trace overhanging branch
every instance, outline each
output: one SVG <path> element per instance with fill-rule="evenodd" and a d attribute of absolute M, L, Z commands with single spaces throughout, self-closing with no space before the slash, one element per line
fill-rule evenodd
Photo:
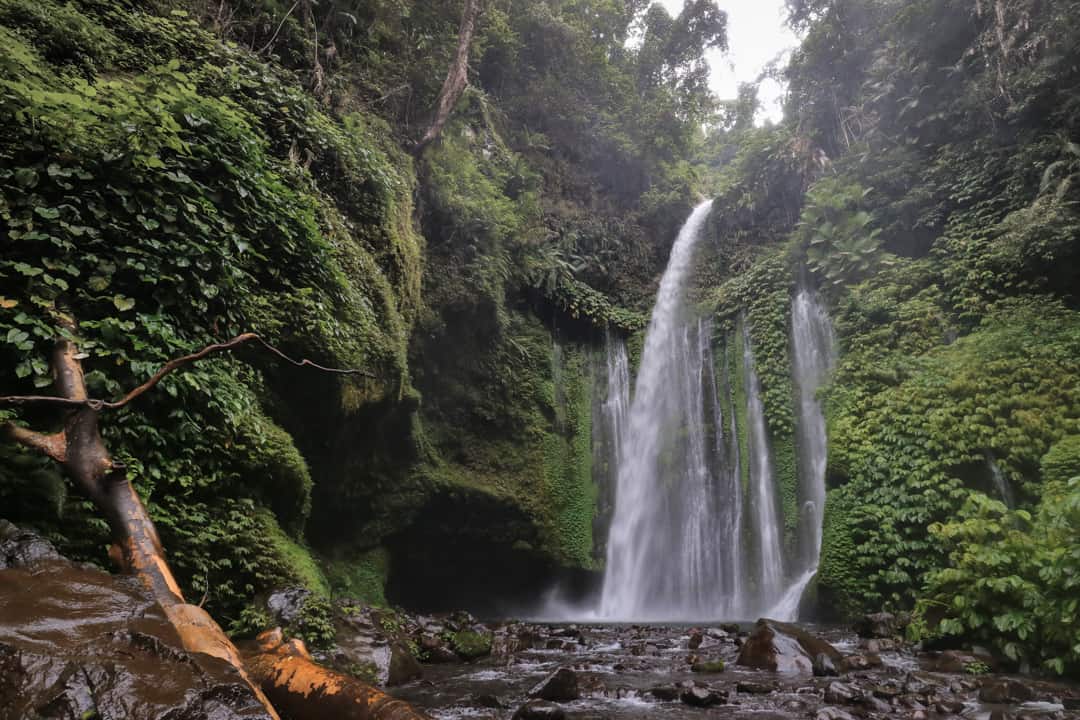
<path fill-rule="evenodd" d="M 211 344 L 194 353 L 171 360 L 159 369 L 153 376 L 118 400 L 112 402 L 93 398 L 79 399 L 51 396 L 0 396 L 0 406 L 47 405 L 70 408 L 88 407 L 96 411 L 118 409 L 123 407 L 158 384 L 168 375 L 186 365 L 197 362 L 214 353 L 233 349 L 241 345 L 254 342 L 280 359 L 296 367 L 309 367 L 324 372 L 343 375 L 357 375 L 374 379 L 372 374 L 360 369 L 350 369 L 332 368 L 318 364 L 306 358 L 298 360 L 292 358 L 255 333 L 244 333 L 222 343 Z"/>

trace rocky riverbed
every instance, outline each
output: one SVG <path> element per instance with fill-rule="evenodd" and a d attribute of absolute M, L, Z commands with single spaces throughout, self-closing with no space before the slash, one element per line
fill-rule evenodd
<path fill-rule="evenodd" d="M 853 630 L 763 623 L 707 627 L 614 625 L 571 625 L 516 623 L 473 626 L 471 632 L 491 634 L 493 654 L 467 662 L 459 660 L 424 664 L 423 677 L 394 688 L 393 692 L 440 719 L 476 718 L 486 720 L 560 718 L 583 720 L 647 718 L 712 718 L 845 720 L 849 718 L 966 718 L 973 719 L 1080 718 L 1080 688 L 1068 684 L 984 672 L 993 659 L 966 652 L 919 653 L 894 637 L 859 637 Z M 448 636 L 447 619 L 419 618 L 422 636 Z M 864 623 L 863 635 L 887 635 L 894 625 Z"/>
<path fill-rule="evenodd" d="M 520 622 L 483 622 L 464 612 L 425 617 L 339 600 L 332 607 L 335 642 L 317 651 L 319 661 L 383 686 L 439 720 L 600 720 L 725 718 L 839 720 L 874 718 L 1001 720 L 1080 720 L 1080 685 L 993 672 L 996 659 L 976 651 L 924 652 L 900 639 L 904 619 L 885 614 L 868 616 L 853 629 L 767 622 L 702 626 L 575 625 Z M 45 540 L 0 521 L 0 720 L 43 718 L 259 718 L 267 716 L 232 668 L 208 656 L 186 653 L 158 608 L 136 581 L 65 561 Z M 306 591 L 292 590 L 268 597 L 267 612 L 288 629 L 309 599 Z"/>

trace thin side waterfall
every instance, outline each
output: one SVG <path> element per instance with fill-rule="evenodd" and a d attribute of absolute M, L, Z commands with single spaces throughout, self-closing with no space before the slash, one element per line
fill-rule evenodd
<path fill-rule="evenodd" d="M 592 478 L 600 492 L 594 531 L 600 561 L 605 557 L 606 540 L 614 511 L 619 451 L 626 431 L 630 402 L 630 378 L 629 363 L 625 342 L 619 337 L 609 332 L 605 339 L 602 375 L 598 373 L 593 410 L 592 435 Z"/>
<path fill-rule="evenodd" d="M 781 599 L 783 592 L 784 570 L 780 513 L 766 425 L 760 382 L 755 369 L 752 348 L 747 324 L 743 321 L 743 354 L 747 408 L 747 437 L 749 452 L 749 495 L 751 519 L 755 544 L 754 563 L 756 583 L 756 602 L 746 609 L 759 610 L 772 607 Z"/>
<path fill-rule="evenodd" d="M 826 380 L 834 362 L 834 343 L 831 322 L 816 293 L 807 287 L 800 287 L 792 301 L 792 350 L 793 378 L 797 395 L 796 412 L 796 443 L 798 454 L 799 498 L 800 508 L 798 546 L 799 575 L 782 598 L 770 611 L 770 615 L 782 620 L 795 619 L 802 594 L 817 571 L 820 554 L 825 497 L 825 476 L 827 456 L 827 440 L 825 422 L 817 392 Z"/>
<path fill-rule="evenodd" d="M 825 478 L 827 455 L 827 442 L 825 420 L 817 394 L 834 365 L 834 343 L 831 322 L 816 293 L 809 289 L 801 288 L 792 300 L 792 360 L 797 398 L 796 439 L 799 456 L 800 501 L 806 510 L 800 520 L 800 560 L 803 571 L 816 568 L 820 553 L 822 526 L 825 500 Z"/>
<path fill-rule="evenodd" d="M 666 620 L 722 617 L 733 600 L 734 563 L 717 550 L 724 544 L 736 542 L 724 525 L 732 525 L 736 512 L 716 478 L 716 442 L 708 433 L 715 429 L 718 406 L 714 383 L 707 382 L 712 371 L 711 326 L 689 316 L 683 299 L 694 250 L 712 205 L 708 201 L 695 208 L 675 241 L 651 317 L 619 457 L 615 512 L 608 540 L 606 569 L 600 606 L 600 616 L 622 620 Z"/>
<path fill-rule="evenodd" d="M 719 543 L 715 549 L 727 592 L 721 596 L 719 608 L 720 617 L 732 618 L 741 617 L 744 586 L 744 566 L 740 542 L 742 534 L 742 495 L 741 470 L 734 398 L 726 352 L 718 386 L 715 359 L 712 355 L 712 324 L 702 321 L 703 328 L 698 333 L 709 360 L 705 368 L 708 375 L 708 386 L 712 401 L 715 445 L 713 471 L 717 481 L 717 491 L 714 496 L 720 505 L 712 510 L 718 514 Z M 727 406 L 727 426 L 726 430 L 724 410 Z"/>
<path fill-rule="evenodd" d="M 1010 509 L 1015 508 L 1015 501 L 1011 486 L 1001 469 L 994 455 L 991 451 L 987 450 L 984 455 L 994 487 L 1003 503 Z"/>

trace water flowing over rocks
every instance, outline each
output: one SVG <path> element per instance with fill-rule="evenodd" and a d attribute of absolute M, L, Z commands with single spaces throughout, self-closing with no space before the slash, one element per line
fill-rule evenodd
<path fill-rule="evenodd" d="M 901 641 L 880 652 L 877 661 L 869 661 L 856 636 L 842 629 L 805 627 L 763 619 L 748 634 L 737 626 L 707 629 L 672 626 L 620 625 L 551 625 L 516 622 L 489 624 L 496 654 L 471 662 L 425 663 L 425 678 L 393 689 L 393 693 L 441 720 L 500 720 L 561 717 L 570 720 L 687 720 L 713 717 L 746 720 L 859 720 L 963 718 L 967 720 L 988 720 L 995 711 L 1005 719 L 1080 720 L 1080 713 L 1065 707 L 1080 703 L 1080 687 L 996 675 L 976 677 L 966 673 L 921 672 L 916 648 Z M 765 646 L 767 659 L 777 642 L 793 654 L 792 671 L 780 672 L 737 664 L 739 656 Z M 813 674 L 814 658 L 827 657 L 840 677 L 818 677 Z M 725 671 L 707 674 L 693 672 L 692 662 L 725 662 Z M 572 678 L 578 694 L 554 690 Z M 476 702 L 478 697 L 496 698 L 502 707 Z"/>

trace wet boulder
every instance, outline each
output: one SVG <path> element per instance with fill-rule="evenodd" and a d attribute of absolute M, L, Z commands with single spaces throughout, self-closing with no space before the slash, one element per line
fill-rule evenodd
<path fill-rule="evenodd" d="M 6 520 L 0 519 L 0 569 L 29 567 L 41 562 L 51 560 L 61 560 L 60 556 L 49 541 L 37 534 L 23 530 Z"/>
<path fill-rule="evenodd" d="M 843 657 L 837 665 L 837 669 L 845 673 L 850 672 L 867 670 L 873 668 L 880 667 L 883 663 L 882 659 L 878 655 L 871 653 L 851 655 Z"/>
<path fill-rule="evenodd" d="M 978 696 L 982 702 L 996 704 L 1019 703 L 1031 701 L 1035 698 L 1035 694 L 1031 687 L 1017 680 L 1006 678 L 987 679 L 980 688 Z"/>
<path fill-rule="evenodd" d="M 708 707 L 722 703 L 724 699 L 720 694 L 707 687 L 696 685 L 683 689 L 680 695 L 680 699 L 683 703 L 692 707 Z"/>
<path fill-rule="evenodd" d="M 450 637 L 450 644 L 454 652 L 461 658 L 467 661 L 475 660 L 492 654 L 494 634 L 480 627 L 474 627 L 454 632 Z"/>
<path fill-rule="evenodd" d="M 648 694 L 657 699 L 663 701 L 673 701 L 678 700 L 681 692 L 681 688 L 675 685 L 661 685 L 652 687 L 648 690 Z"/>
<path fill-rule="evenodd" d="M 137 579 L 74 565 L 58 557 L 45 540 L 20 535 L 15 540 L 22 550 L 1 552 L 17 559 L 0 572 L 0 718 L 49 718 L 212 718 L 216 720 L 269 720 L 269 715 L 235 668 L 219 659 L 199 653 L 188 653 L 162 610 Z"/>
<path fill-rule="evenodd" d="M 691 666 L 691 671 L 695 673 L 710 674 L 723 672 L 725 668 L 725 663 L 721 660 L 706 660 L 693 663 Z"/>
<path fill-rule="evenodd" d="M 767 695 L 779 690 L 779 684 L 774 682 L 750 681 L 739 681 L 736 686 L 736 691 L 743 694 L 762 695 Z"/>
<path fill-rule="evenodd" d="M 565 711 L 558 705 L 552 702 L 541 700 L 530 700 L 520 707 L 513 716 L 512 720 L 565 720 L 566 716 Z"/>
<path fill-rule="evenodd" d="M 825 677 L 836 676 L 839 674 L 837 669 L 831 658 L 825 653 L 819 653 L 814 658 L 812 666 L 813 675 L 819 677 Z"/>
<path fill-rule="evenodd" d="M 580 690 L 577 673 L 568 668 L 560 667 L 531 689 L 528 696 L 554 702 L 570 702 L 580 697 Z"/>
<path fill-rule="evenodd" d="M 959 674 L 973 672 L 976 668 L 985 671 L 986 667 L 992 671 L 996 669 L 997 664 L 994 658 L 987 654 L 954 650 L 945 650 L 947 651 L 923 653 L 920 657 L 920 664 L 927 670 L 938 672 Z"/>
<path fill-rule="evenodd" d="M 792 624 L 766 619 L 759 619 L 751 634 L 742 645 L 736 663 L 743 666 L 785 673 L 811 673 L 813 669 L 813 659 L 823 653 L 834 663 L 839 661 L 843 655 L 826 641 Z"/>
<path fill-rule="evenodd" d="M 336 669 L 385 686 L 399 685 L 422 676 L 424 671 L 413 653 L 409 638 L 401 628 L 402 624 L 396 616 L 388 617 L 385 610 L 359 605 L 344 606 L 335 618 L 336 644 L 330 655 Z"/>
<path fill-rule="evenodd" d="M 910 616 L 904 613 L 896 614 L 885 612 L 866 614 L 855 623 L 855 631 L 862 638 L 892 638 L 902 635 L 905 629 L 910 622 Z"/>
<path fill-rule="evenodd" d="M 824 698 L 826 703 L 834 705 L 854 704 L 861 696 L 861 692 L 853 685 L 847 683 L 837 682 L 832 682 L 826 687 Z"/>

